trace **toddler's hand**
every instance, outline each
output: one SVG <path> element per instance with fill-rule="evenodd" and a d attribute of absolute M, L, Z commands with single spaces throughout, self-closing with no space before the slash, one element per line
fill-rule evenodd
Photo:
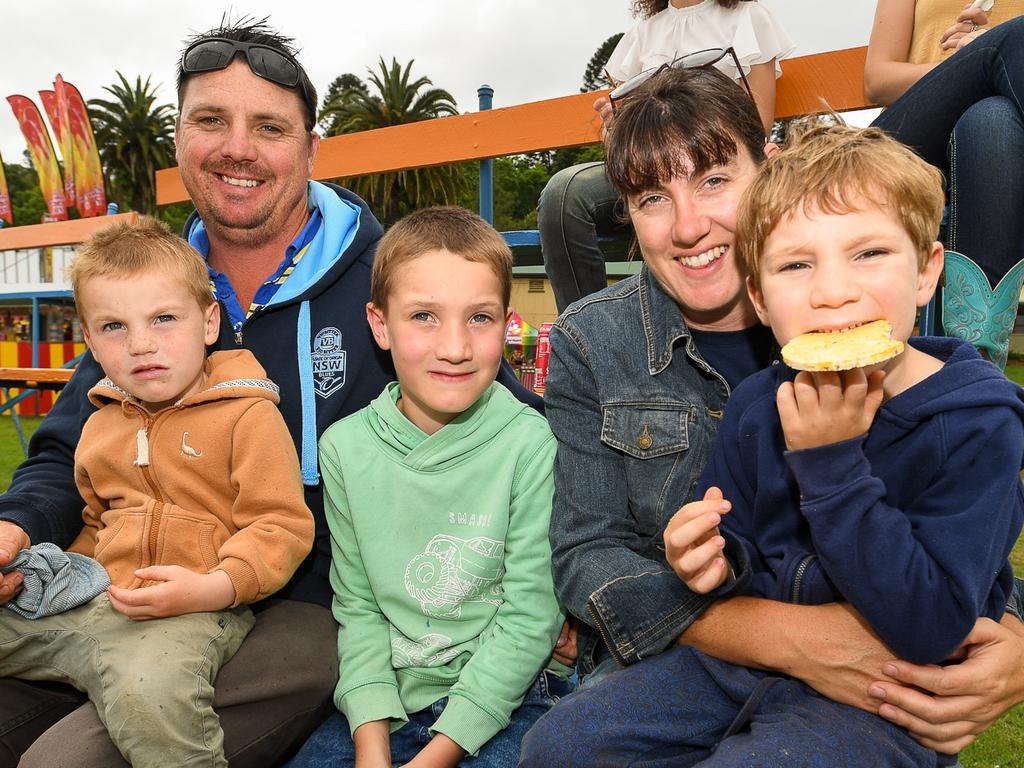
<path fill-rule="evenodd" d="M 729 575 L 729 566 L 722 552 L 726 540 L 720 535 L 717 526 L 723 516 L 732 508 L 718 487 L 710 487 L 702 500 L 686 504 L 673 516 L 664 533 L 667 562 L 693 592 L 704 594 L 711 591 L 721 585 Z"/>
<path fill-rule="evenodd" d="M 778 388 L 776 400 L 787 449 L 798 450 L 818 447 L 857 437 L 867 432 L 882 401 L 884 371 L 874 371 L 868 376 L 862 368 L 839 372 L 799 372 L 793 382 L 785 382 Z"/>
<path fill-rule="evenodd" d="M 219 570 L 206 574 L 200 574 L 179 566 L 167 566 L 153 566 L 135 571 L 137 577 L 144 580 L 163 582 L 151 586 L 133 589 L 128 589 L 112 586 L 107 589 L 112 607 L 133 620 L 143 620 L 180 615 L 188 613 L 224 610 L 235 601 L 235 590 L 226 572 Z"/>

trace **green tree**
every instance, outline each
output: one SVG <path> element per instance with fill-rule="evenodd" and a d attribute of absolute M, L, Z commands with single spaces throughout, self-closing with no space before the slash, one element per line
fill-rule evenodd
<path fill-rule="evenodd" d="M 335 78 L 329 86 L 324 96 L 318 119 L 323 136 L 331 136 L 338 135 L 338 131 L 335 125 L 335 112 L 342 103 L 346 100 L 348 92 L 353 91 L 368 95 L 368 87 L 359 77 L 351 73 L 345 73 Z"/>
<path fill-rule="evenodd" d="M 174 165 L 173 127 L 174 123 L 174 107 L 170 104 L 157 104 L 157 86 L 151 86 L 150 76 L 144 83 L 139 75 L 134 85 L 130 84 L 121 73 L 117 72 L 118 82 L 104 88 L 112 96 L 113 100 L 91 99 L 88 104 L 101 159 L 106 172 L 112 198 L 127 203 L 131 209 L 145 213 L 154 213 L 156 200 L 155 171 Z"/>
<path fill-rule="evenodd" d="M 175 233 L 181 233 L 188 218 L 192 214 L 195 209 L 191 201 L 183 202 L 162 206 L 157 211 L 156 216 L 166 223 L 171 231 Z"/>
<path fill-rule="evenodd" d="M 605 69 L 608 59 L 624 33 L 616 33 L 603 42 L 595 52 L 589 61 L 584 73 L 581 92 L 588 92 L 613 87 L 605 73 Z"/>
<path fill-rule="evenodd" d="M 445 90 L 432 87 L 432 81 L 424 76 L 412 79 L 412 59 L 403 68 L 394 57 L 388 66 L 382 57 L 378 63 L 378 70 L 369 72 L 369 86 L 364 90 L 351 86 L 336 92 L 320 113 L 321 122 L 329 119 L 333 134 L 343 134 L 411 123 L 459 113 L 454 98 Z M 465 179 L 458 166 L 445 165 L 357 177 L 342 181 L 368 202 L 385 224 L 393 222 L 406 212 L 429 205 L 455 203 L 464 189 Z"/>

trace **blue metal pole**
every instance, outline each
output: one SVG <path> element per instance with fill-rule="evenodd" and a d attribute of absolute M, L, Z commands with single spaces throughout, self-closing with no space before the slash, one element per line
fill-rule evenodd
<path fill-rule="evenodd" d="M 479 202 L 480 216 L 493 225 L 494 220 L 493 209 L 493 159 L 486 159 L 479 162 Z M 493 88 L 486 84 L 478 87 L 479 111 L 490 110 L 492 106 Z"/>
<path fill-rule="evenodd" d="M 39 301 L 37 297 L 32 297 L 32 320 L 31 324 L 32 332 L 32 367 L 39 368 L 39 343 L 40 339 L 39 328 L 40 323 L 39 306 Z"/>

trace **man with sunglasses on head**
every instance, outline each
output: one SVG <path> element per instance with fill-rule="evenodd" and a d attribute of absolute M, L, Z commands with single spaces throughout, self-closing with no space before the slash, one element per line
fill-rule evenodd
<path fill-rule="evenodd" d="M 288 39 L 273 32 L 263 22 L 242 21 L 191 39 L 179 63 L 176 144 L 180 174 L 197 209 L 186 225 L 185 237 L 206 257 L 223 322 L 215 348 L 248 347 L 280 388 L 280 407 L 298 449 L 307 503 L 317 522 L 313 552 L 280 593 L 255 607 L 256 627 L 217 678 L 214 705 L 225 733 L 225 754 L 232 766 L 266 766 L 278 763 L 333 710 L 331 699 L 337 674 L 337 627 L 330 610 L 330 552 L 316 459 L 316 439 L 329 425 L 368 404 L 393 377 L 390 361 L 373 343 L 365 318 L 373 254 L 382 229 L 364 202 L 345 188 L 309 181 L 319 140 L 315 132 L 316 94 Z M 82 504 L 73 479 L 73 457 L 82 424 L 92 411 L 84 393 L 102 376 L 98 365 L 88 356 L 33 439 L 29 457 L 16 472 L 10 490 L 0 498 L 0 567 L 28 544 L 48 541 L 67 546 L 82 525 Z M 3 679 L 0 683 L 0 766 L 33 766 L 123 766 L 91 703 L 71 688 Z M 6 575 L 0 586 L 0 603 L 9 600 L 21 587 L 20 575 Z"/>

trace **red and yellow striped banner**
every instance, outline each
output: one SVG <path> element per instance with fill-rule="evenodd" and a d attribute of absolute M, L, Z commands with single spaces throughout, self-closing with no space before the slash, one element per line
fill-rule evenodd
<path fill-rule="evenodd" d="M 31 99 L 20 95 L 12 95 L 7 98 L 27 142 L 30 154 L 39 177 L 40 187 L 50 215 L 54 220 L 67 220 L 67 213 L 60 170 L 49 134 L 37 107 Z"/>
<path fill-rule="evenodd" d="M 75 192 L 79 213 L 84 217 L 105 215 L 107 206 L 102 168 L 97 145 L 94 136 L 85 103 L 79 91 L 73 84 L 64 82 L 58 74 L 54 85 L 58 96 L 64 91 L 75 166 Z"/>

